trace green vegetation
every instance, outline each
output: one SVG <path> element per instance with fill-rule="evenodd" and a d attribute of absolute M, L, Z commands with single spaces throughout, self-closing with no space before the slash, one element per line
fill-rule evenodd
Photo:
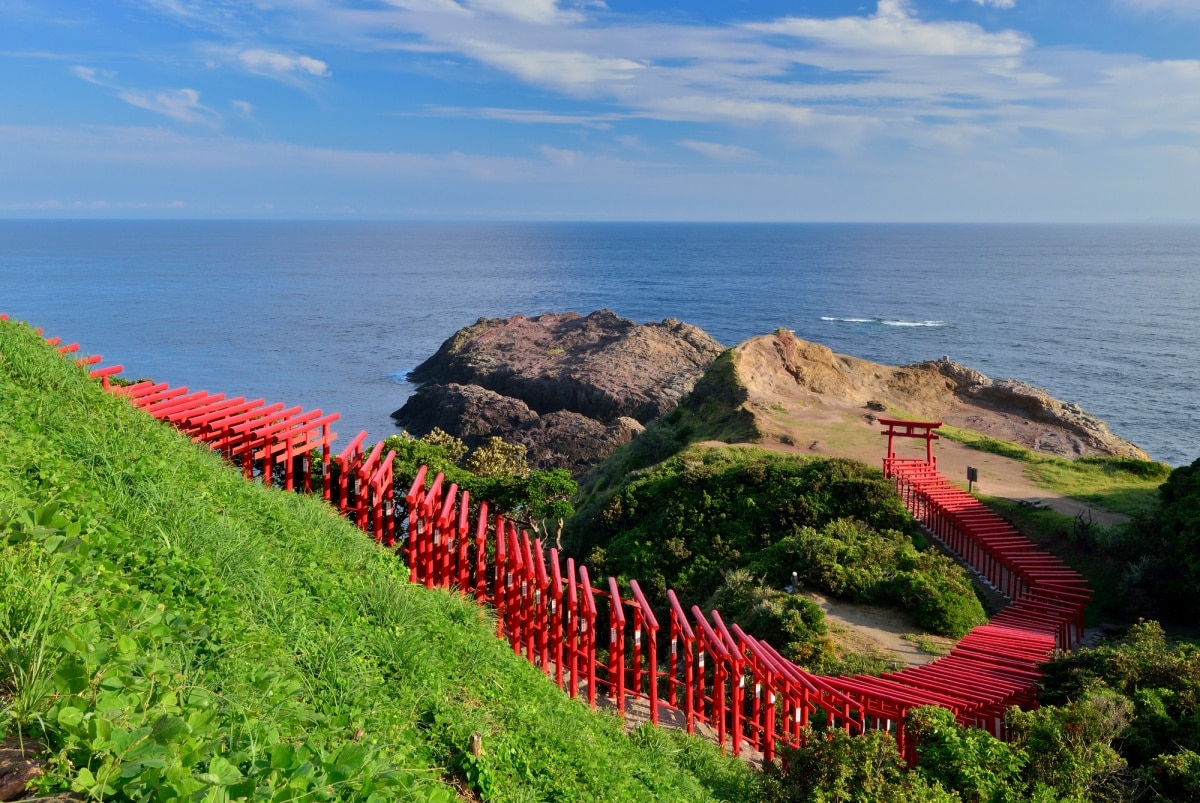
<path fill-rule="evenodd" d="M 949 643 L 921 634 L 904 634 L 903 637 L 906 641 L 913 643 L 920 651 L 932 656 L 943 656 L 949 654 L 952 648 Z"/>
<path fill-rule="evenodd" d="M 755 777 L 741 763 L 722 760 L 711 745 L 673 736 L 648 750 L 649 738 L 629 739 L 614 716 L 597 716 L 570 700 L 494 636 L 494 623 L 471 601 L 409 585 L 402 564 L 315 499 L 249 484 L 214 455 L 107 393 L 23 326 L 3 322 L 0 332 L 0 735 L 37 736 L 51 751 L 41 791 L 71 789 L 88 799 L 184 800 L 455 800 L 450 783 L 471 787 L 486 800 L 759 799 Z M 473 732 L 483 735 L 478 759 L 467 750 Z"/>
<path fill-rule="evenodd" d="M 694 446 L 652 468 L 634 474 L 600 509 L 584 510 L 568 523 L 568 546 L 591 566 L 622 578 L 636 578 L 656 604 L 663 604 L 667 588 L 674 588 L 685 605 L 721 603 L 723 616 L 746 626 L 753 621 L 765 629 L 762 634 L 793 657 L 815 667 L 830 666 L 820 609 L 781 591 L 796 572 L 801 583 L 851 601 L 902 607 L 923 627 L 956 637 L 985 620 L 984 612 L 964 572 L 950 560 L 928 548 L 893 489 L 878 470 L 853 461 L 796 457 L 749 447 L 710 448 Z"/>
<path fill-rule="evenodd" d="M 1003 743 L 981 730 L 961 727 L 944 708 L 919 708 L 906 718 L 906 733 L 915 740 L 919 760 L 915 769 L 906 769 L 891 737 L 880 732 L 852 738 L 840 731 L 812 736 L 804 747 L 785 752 L 785 765 L 767 769 L 771 801 L 969 801 L 973 803 L 1030 803 L 1122 801 L 1195 801 L 1200 793 L 1200 647 L 1169 643 L 1156 623 L 1136 625 L 1120 643 L 1059 658 L 1047 664 L 1041 708 L 1026 712 L 1011 708 L 1007 715 L 1010 740 Z"/>
<path fill-rule="evenodd" d="M 421 466 L 428 466 L 430 482 L 438 472 L 445 474 L 447 483 L 453 483 L 468 491 L 474 501 L 486 500 L 489 504 L 489 515 L 500 513 L 534 533 L 544 537 L 558 531 L 575 510 L 570 500 L 578 492 L 578 486 L 565 469 L 535 471 L 528 468 L 525 446 L 507 443 L 496 436 L 471 452 L 461 440 L 437 428 L 419 440 L 405 433 L 384 439 L 384 449 L 397 452 L 393 462 L 397 499 L 401 504 Z"/>
<path fill-rule="evenodd" d="M 1172 471 L 1166 464 L 1123 457 L 1083 457 L 1073 460 L 1038 453 L 1017 444 L 992 438 L 973 431 L 944 426 L 937 429 L 940 435 L 978 450 L 1007 457 L 1027 464 L 1027 474 L 1039 486 L 1094 506 L 1131 516 L 1151 511 L 1156 505 L 1156 489 Z"/>
<path fill-rule="evenodd" d="M 1152 513 L 1136 518 L 1110 548 L 1114 556 L 1125 568 L 1123 574 L 1123 590 L 1131 597 L 1133 604 L 1163 618 L 1193 624 L 1200 620 L 1200 540 L 1200 459 L 1190 465 L 1175 469 L 1159 490 L 1160 507 Z"/>

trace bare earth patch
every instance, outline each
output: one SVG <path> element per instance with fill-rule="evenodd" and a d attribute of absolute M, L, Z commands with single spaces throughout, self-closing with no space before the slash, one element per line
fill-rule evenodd
<path fill-rule="evenodd" d="M 815 592 L 805 592 L 805 596 L 821 607 L 825 614 L 831 635 L 840 649 L 910 666 L 928 664 L 938 656 L 920 650 L 919 645 L 903 637 L 916 631 L 910 620 L 899 612 L 872 606 L 842 602 Z M 929 639 L 940 640 L 935 636 L 924 636 Z"/>

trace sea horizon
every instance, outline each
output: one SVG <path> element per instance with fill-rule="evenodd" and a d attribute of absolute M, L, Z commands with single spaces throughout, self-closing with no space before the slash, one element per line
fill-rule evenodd
<path fill-rule="evenodd" d="M 699 326 L 727 346 L 783 326 L 842 353 L 892 365 L 947 357 L 991 376 L 1028 382 L 1105 420 L 1113 431 L 1174 466 L 1200 458 L 1200 408 L 1192 392 L 1200 382 L 1200 341 L 1192 326 L 1200 282 L 1191 267 L 1200 257 L 1200 228 L 1192 224 L 888 223 L 456 221 L 0 219 L 0 310 L 126 366 L 126 376 L 146 376 L 199 389 L 257 396 L 342 413 L 342 439 L 364 428 L 376 439 L 397 431 L 388 416 L 413 390 L 404 376 L 456 331 L 480 318 L 606 308 L 639 322 L 675 318 Z"/>

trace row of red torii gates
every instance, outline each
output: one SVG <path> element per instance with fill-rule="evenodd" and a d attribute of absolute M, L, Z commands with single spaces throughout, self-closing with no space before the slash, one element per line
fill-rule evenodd
<path fill-rule="evenodd" d="M 889 442 L 883 466 L 910 512 L 938 540 L 1011 602 L 986 624 L 974 629 L 946 656 L 926 665 L 878 675 L 823 676 L 808 672 L 716 612 L 686 606 L 669 590 L 667 610 L 654 610 L 634 579 L 624 587 L 611 577 L 594 584 L 586 567 L 564 557 L 452 483 L 422 468 L 409 487 L 402 506 L 396 503 L 391 453 L 382 454 L 382 442 L 365 452 L 365 431 L 335 456 L 331 449 L 337 415 L 148 382 L 122 386 L 110 381 L 123 367 L 97 367 L 99 356 L 77 359 L 105 388 L 239 465 L 245 476 L 282 489 L 321 494 L 383 547 L 403 553 L 413 582 L 472 596 L 495 611 L 497 633 L 569 695 L 586 699 L 589 705 L 643 706 L 650 720 L 706 732 L 737 755 L 748 749 L 772 761 L 780 744 L 798 746 L 813 724 L 858 733 L 871 728 L 892 732 L 910 762 L 917 756 L 903 729 L 906 712 L 934 704 L 951 710 L 960 723 L 1005 736 L 1004 715 L 1008 706 L 1035 707 L 1039 667 L 1056 648 L 1071 649 L 1083 635 L 1083 616 L 1090 594 L 1081 576 L 1050 554 L 1037 549 L 1013 527 L 938 473 L 932 445 L 939 423 L 880 419 Z M 925 439 L 926 458 L 897 457 L 894 444 L 897 437 Z M 79 350 L 52 337 L 46 341 L 66 356 Z"/>

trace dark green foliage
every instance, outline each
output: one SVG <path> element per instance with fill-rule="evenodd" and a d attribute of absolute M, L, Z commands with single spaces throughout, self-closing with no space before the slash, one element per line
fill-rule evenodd
<path fill-rule="evenodd" d="M 385 451 L 394 450 L 396 454 L 393 463 L 397 500 L 402 501 L 421 466 L 428 466 L 427 485 L 440 473 L 444 473 L 446 486 L 452 483 L 468 491 L 475 502 L 488 501 L 489 515 L 502 514 L 543 537 L 555 532 L 559 524 L 576 512 L 570 500 L 578 492 L 578 486 L 565 469 L 530 470 L 524 460 L 524 447 L 515 447 L 495 437 L 469 454 L 460 440 L 436 429 L 419 440 L 404 433 L 384 439 Z"/>
<path fill-rule="evenodd" d="M 1011 709 L 1008 719 L 1014 747 L 1023 750 L 1028 757 L 1024 772 L 1025 782 L 1033 788 L 1053 791 L 1056 800 L 1105 800 L 1126 797 L 1131 788 L 1131 778 L 1125 759 L 1113 748 L 1113 743 L 1127 728 L 1132 707 L 1127 698 L 1111 691 L 1099 690 L 1085 697 L 1060 706 L 1047 706 L 1028 712 Z"/>
<path fill-rule="evenodd" d="M 984 731 L 959 725 L 949 711 L 934 707 L 916 708 L 906 719 L 907 734 L 917 744 L 918 762 L 915 772 L 958 793 L 966 803 L 998 803 L 1119 800 L 1133 799 L 1124 761 L 1111 746 L 1127 724 L 1125 702 L 1115 695 L 1096 694 L 1064 706 L 1046 706 L 1026 713 L 1012 707 L 1007 714 L 1011 738 L 1006 744 Z"/>
<path fill-rule="evenodd" d="M 1127 590 L 1154 615 L 1170 621 L 1193 622 L 1200 618 L 1200 544 L 1200 459 L 1190 465 L 1174 469 L 1159 490 L 1160 508 L 1149 516 L 1139 518 L 1131 524 L 1124 542 L 1116 553 L 1129 564 L 1125 579 Z"/>
<path fill-rule="evenodd" d="M 1154 785 L 1166 800 L 1193 801 L 1200 800 L 1200 755 L 1190 750 L 1184 749 L 1177 753 L 1158 756 L 1152 761 L 1151 770 Z"/>
<path fill-rule="evenodd" d="M 871 731 L 862 736 L 848 736 L 844 731 L 836 730 L 825 733 L 806 732 L 805 744 L 801 748 L 783 750 L 783 765 L 768 766 L 766 776 L 771 800 L 781 803 L 839 803 L 853 801 L 888 803 L 908 801 L 912 803 L 936 803 L 960 800 L 957 795 L 944 789 L 936 781 L 931 783 L 921 774 L 908 772 L 891 736 L 881 731 Z"/>
<path fill-rule="evenodd" d="M 1129 724 L 1114 745 L 1131 770 L 1160 795 L 1170 800 L 1192 800 L 1196 798 L 1182 792 L 1200 781 L 1194 756 L 1200 751 L 1200 648 L 1193 644 L 1170 644 L 1157 622 L 1144 622 L 1134 627 L 1119 643 L 1060 657 L 1045 667 L 1043 701 L 1069 707 L 1074 701 L 1117 696 Z"/>
<path fill-rule="evenodd" d="M 1028 713 L 1013 708 L 1006 714 L 1011 740 L 1004 742 L 979 729 L 962 727 L 948 710 L 933 706 L 911 710 L 905 720 L 906 737 L 915 743 L 919 763 L 909 770 L 901 761 L 891 737 L 878 732 L 850 738 L 840 731 L 811 734 L 802 749 L 784 751 L 787 767 L 769 767 L 767 775 L 772 801 L 960 800 L 969 803 L 1045 803 L 1153 800 L 1194 801 L 1200 785 L 1200 754 L 1186 749 L 1155 758 L 1140 771 L 1129 765 L 1121 751 L 1124 740 L 1138 725 L 1129 718 L 1134 707 L 1129 699 L 1111 689 L 1099 688 L 1061 705 L 1045 705 Z"/>
<path fill-rule="evenodd" d="M 935 707 L 923 707 L 910 712 L 906 720 L 907 736 L 916 740 L 918 756 L 918 772 L 929 781 L 957 791 L 965 803 L 1004 803 L 1026 799 L 1021 793 L 1020 773 L 1029 758 L 1021 751 L 996 739 L 984 731 L 960 726 L 948 710 Z"/>
<path fill-rule="evenodd" d="M 828 659 L 823 638 L 827 632 L 824 615 L 819 606 L 805 598 L 766 586 L 744 570 L 736 570 L 726 574 L 722 585 L 703 606 L 704 610 L 717 610 L 727 622 L 735 622 L 757 638 L 765 640 L 792 660 L 811 666 L 818 666 Z"/>
<path fill-rule="evenodd" d="M 743 567 L 778 590 L 791 582 L 792 571 L 798 572 L 803 584 L 849 600 L 898 606 L 913 612 L 919 624 L 942 633 L 959 636 L 986 618 L 963 572 L 949 560 L 928 550 L 890 483 L 876 470 L 851 460 L 803 458 L 741 447 L 719 449 L 694 447 L 635 476 L 594 515 L 582 514 L 572 521 L 567 534 L 572 550 L 592 565 L 617 576 L 636 579 L 660 605 L 670 587 L 688 604 L 710 599 L 722 585 L 727 571 Z M 819 640 L 808 639 L 804 647 L 793 654 L 819 652 Z"/>
<path fill-rule="evenodd" d="M 912 538 L 896 530 L 875 530 L 856 520 L 839 519 L 820 528 L 802 527 L 763 550 L 751 564 L 751 570 L 764 574 L 772 583 L 783 584 L 795 570 L 802 583 L 850 601 L 892 607 L 906 611 L 920 627 L 951 637 L 960 637 L 986 620 L 986 615 L 969 581 L 959 567 L 948 558 L 930 549 L 918 551 Z"/>

